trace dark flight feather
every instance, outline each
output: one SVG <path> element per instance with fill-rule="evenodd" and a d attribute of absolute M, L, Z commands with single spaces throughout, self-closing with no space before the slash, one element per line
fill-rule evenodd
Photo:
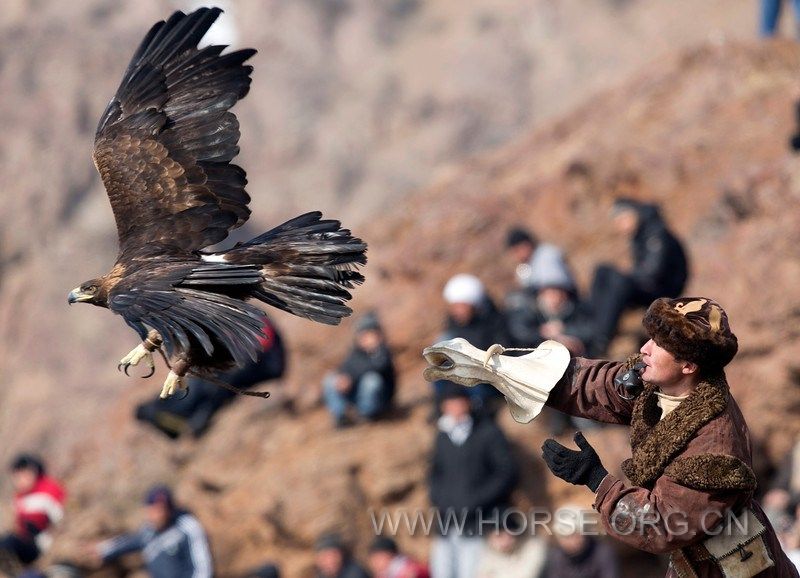
<path fill-rule="evenodd" d="M 202 9 L 187 15 L 177 12 L 165 22 L 157 24 L 145 38 L 128 67 L 118 90 L 102 117 L 96 133 L 94 158 L 108 193 L 117 223 L 122 253 L 147 242 L 158 242 L 186 250 L 196 250 L 223 240 L 230 229 L 245 222 L 249 215 L 245 173 L 230 162 L 238 152 L 239 126 L 235 116 L 227 111 L 249 91 L 251 67 L 242 64 L 256 52 L 245 49 L 220 56 L 222 47 L 197 48 L 197 44 L 220 13 L 219 9 Z"/>

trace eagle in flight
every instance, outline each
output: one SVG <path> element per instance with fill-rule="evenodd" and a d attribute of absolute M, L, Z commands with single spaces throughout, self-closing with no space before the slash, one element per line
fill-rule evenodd
<path fill-rule="evenodd" d="M 334 325 L 353 311 L 345 303 L 351 298 L 350 289 L 364 280 L 357 267 L 366 264 L 366 244 L 333 220 L 324 220 L 319 212 L 306 213 L 226 251 L 203 251 L 227 238 L 229 231 L 244 224 L 250 214 L 245 171 L 231 162 L 238 152 L 239 124 L 230 108 L 249 91 L 251 66 L 244 64 L 256 51 L 251 49 L 222 53 L 226 46 L 197 46 L 222 11 L 217 8 L 202 8 L 189 14 L 178 12 L 151 27 L 130 62 L 118 90 L 103 113 L 96 132 L 93 159 L 108 194 L 120 239 L 117 261 L 109 273 L 81 284 L 69 293 L 68 303 L 83 302 L 107 308 L 119 315 L 138 333 L 143 342 L 120 361 L 121 370 L 144 361 L 154 373 L 153 352 L 160 349 L 171 367 L 161 392 L 162 399 L 184 388 L 185 374 L 209 375 L 256 358 L 262 347 L 264 311 L 246 301 L 251 298 L 316 322 Z"/>

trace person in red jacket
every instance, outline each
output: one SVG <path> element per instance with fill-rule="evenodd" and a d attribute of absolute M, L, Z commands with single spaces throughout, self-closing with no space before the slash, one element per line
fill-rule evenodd
<path fill-rule="evenodd" d="M 389 537 L 378 536 L 369 547 L 369 566 L 375 578 L 430 578 L 429 571 L 425 565 L 401 553 L 395 541 Z"/>
<path fill-rule="evenodd" d="M 47 475 L 44 464 L 38 457 L 27 454 L 21 454 L 11 462 L 11 477 L 15 492 L 14 502 L 15 518 L 15 529 L 0 539 L 0 558 L 15 560 L 23 566 L 31 564 L 48 548 L 52 540 L 49 530 L 63 518 L 64 511 L 65 491 L 57 481 Z"/>

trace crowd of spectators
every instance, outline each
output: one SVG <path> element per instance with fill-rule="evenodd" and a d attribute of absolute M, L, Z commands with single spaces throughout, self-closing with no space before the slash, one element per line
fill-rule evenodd
<path fill-rule="evenodd" d="M 460 524 L 434 526 L 427 560 L 417 560 L 402 551 L 392 536 L 376 536 L 361 561 L 338 533 L 324 533 L 314 545 L 314 573 L 320 578 L 614 578 L 620 575 L 616 551 L 603 537 L 583 532 L 579 526 L 554 524 L 550 537 L 532 533 L 504 515 L 511 509 L 521 470 L 518 455 L 494 418 L 502 397 L 488 383 L 466 388 L 447 381 L 433 383 L 431 420 L 433 441 L 427 480 L 430 504 L 442 519 L 457 512 Z M 607 353 L 625 309 L 647 306 L 655 297 L 680 295 L 688 277 L 688 260 L 680 242 L 670 230 L 656 206 L 625 198 L 615 201 L 610 217 L 615 229 L 630 242 L 630 267 L 624 270 L 604 263 L 596 267 L 588 296 L 581 295 L 563 249 L 538 240 L 532 232 L 519 226 L 508 231 L 505 250 L 516 267 L 515 283 L 501 301 L 495 301 L 477 274 L 461 273 L 450 278 L 442 288 L 443 323 L 439 340 L 461 337 L 483 350 L 496 343 L 529 349 L 546 340 L 557 340 L 575 356 L 597 357 Z M 143 506 L 145 524 L 137 530 L 87 547 L 91 567 L 108 566 L 127 554 L 138 552 L 148 574 L 155 578 L 212 577 L 213 565 L 208 539 L 198 519 L 176 503 L 170 488 L 157 485 L 146 494 Z M 351 351 L 321 381 L 321 396 L 336 430 L 379 420 L 392 413 L 396 386 L 395 365 L 387 336 L 376 312 L 356 318 Z M 73 578 L 83 575 L 77 567 L 64 563 L 51 565 L 42 573 L 34 569 L 38 558 L 49 548 L 51 530 L 62 518 L 65 489 L 47 474 L 43 461 L 25 453 L 11 463 L 16 519 L 14 529 L 0 539 L 0 571 L 11 576 Z M 136 409 L 136 418 L 172 439 L 184 435 L 200 437 L 213 425 L 214 415 L 237 396 L 235 392 L 281 377 L 286 369 L 284 340 L 269 320 L 264 327 L 263 352 L 254 363 L 219 377 L 234 388 L 225 390 L 212 381 L 193 379 L 185 396 L 145 402 Z M 764 496 L 763 505 L 792 560 L 800 566 L 800 443 L 799 439 Z M 552 411 L 549 421 L 552 434 L 559 435 L 570 427 L 585 429 L 591 425 Z M 280 566 L 269 563 L 243 574 L 241 578 L 279 578 Z M 487 531 L 481 524 L 486 520 L 504 520 Z M 582 510 L 570 505 L 576 516 Z"/>

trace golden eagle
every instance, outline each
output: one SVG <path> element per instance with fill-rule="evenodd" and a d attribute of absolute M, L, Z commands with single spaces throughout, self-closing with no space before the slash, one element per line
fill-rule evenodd
<path fill-rule="evenodd" d="M 85 282 L 69 293 L 68 303 L 83 302 L 107 308 L 122 316 L 144 341 L 120 361 L 125 370 L 145 359 L 153 374 L 152 352 L 164 346 L 171 368 L 160 395 L 164 398 L 183 388 L 183 376 L 189 373 L 207 375 L 258 356 L 264 312 L 245 301 L 252 298 L 296 315 L 333 325 L 352 312 L 346 304 L 352 287 L 364 280 L 357 267 L 366 263 L 366 245 L 334 220 L 323 220 L 319 212 L 304 214 L 227 251 L 201 251 L 225 239 L 231 229 L 241 226 L 249 217 L 246 171 L 231 162 L 238 153 L 239 125 L 231 107 L 248 93 L 252 67 L 244 64 L 256 51 L 251 49 L 222 53 L 226 46 L 213 45 L 199 48 L 198 43 L 222 11 L 217 8 L 203 8 L 189 14 L 177 12 L 152 27 L 133 56 L 118 89 L 101 118 L 96 132 L 93 158 L 109 196 L 118 231 L 119 251 L 116 264 L 107 275 Z"/>

